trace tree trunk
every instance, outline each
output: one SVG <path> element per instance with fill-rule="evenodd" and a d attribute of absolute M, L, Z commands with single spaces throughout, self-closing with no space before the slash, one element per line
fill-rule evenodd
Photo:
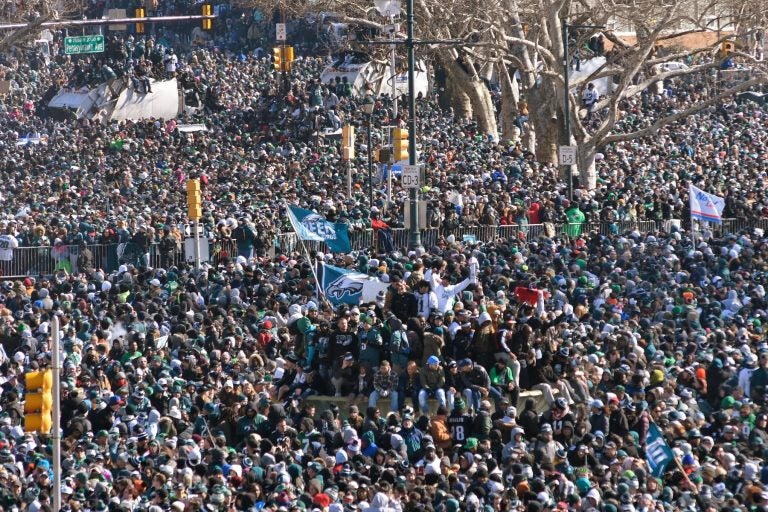
<path fill-rule="evenodd" d="M 454 80 L 451 80 L 445 66 L 439 60 L 434 62 L 435 76 L 435 84 L 439 91 L 438 98 L 438 104 L 444 111 L 453 108 L 455 120 L 463 120 L 471 118 L 472 114 L 471 104 L 469 98 Z"/>
<path fill-rule="evenodd" d="M 658 95 L 663 93 L 664 88 L 664 84 L 663 80 L 654 83 L 651 87 L 651 90 L 653 93 Z M 658 65 L 649 67 L 649 72 L 651 76 L 654 76 L 660 74 L 662 68 Z"/>
<path fill-rule="evenodd" d="M 445 91 L 445 98 L 448 106 L 453 107 L 454 113 L 454 118 L 458 120 L 467 120 L 472 118 L 473 114 L 472 104 L 470 98 L 458 83 L 449 77 L 446 82 Z"/>
<path fill-rule="evenodd" d="M 578 151 L 579 173 L 579 182 L 580 186 L 590 191 L 595 189 L 597 177 L 595 157 L 596 153 L 596 148 L 591 144 L 580 144 Z"/>
<path fill-rule="evenodd" d="M 460 87 L 469 98 L 474 119 L 477 124 L 478 132 L 484 135 L 493 135 L 494 139 L 498 137 L 498 132 L 494 105 L 489 91 L 485 84 L 471 68 L 471 63 L 460 64 L 454 55 L 450 53 L 444 57 L 444 62 L 447 73 L 447 84 L 452 82 Z"/>
<path fill-rule="evenodd" d="M 484 135 L 492 135 L 496 141 L 498 138 L 498 131 L 495 108 L 490 92 L 483 81 L 476 79 L 470 79 L 464 85 L 466 91 L 471 101 L 475 121 L 477 122 L 478 132 Z"/>
<path fill-rule="evenodd" d="M 503 64 L 499 64 L 499 78 L 501 85 L 501 95 L 502 99 L 500 120 L 501 126 L 502 140 L 516 140 L 519 135 L 518 130 L 514 123 L 518 116 L 519 88 L 513 72 Z"/>
<path fill-rule="evenodd" d="M 528 91 L 529 117 L 529 124 L 535 132 L 535 152 L 538 162 L 556 163 L 558 146 L 562 135 L 562 126 L 558 119 L 561 113 L 559 108 L 557 90 L 551 80 L 545 80 Z"/>
<path fill-rule="evenodd" d="M 534 124 L 536 132 L 535 143 L 535 151 L 536 157 L 539 162 L 552 163 L 557 163 L 559 142 L 560 138 L 560 125 L 556 119 L 546 115 L 542 116 L 536 115 L 537 118 Z M 534 118 L 534 111 L 541 110 L 537 108 L 530 112 Z M 547 114 L 547 112 L 542 113 Z"/>

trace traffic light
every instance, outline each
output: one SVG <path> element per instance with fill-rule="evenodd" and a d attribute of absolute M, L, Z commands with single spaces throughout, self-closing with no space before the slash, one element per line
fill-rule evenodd
<path fill-rule="evenodd" d="M 355 155 L 355 127 L 352 125 L 342 125 L 342 158 L 346 161 L 354 159 Z"/>
<path fill-rule="evenodd" d="M 135 22 L 135 34 L 144 34 L 145 30 L 144 23 L 142 22 Z M 145 18 L 146 12 L 144 7 L 137 7 L 134 13 L 136 18 Z"/>
<path fill-rule="evenodd" d="M 213 14 L 212 4 L 204 3 L 201 7 L 202 16 L 212 16 Z M 212 24 L 213 20 L 210 18 L 202 18 L 202 28 L 205 30 L 212 30 Z"/>
<path fill-rule="evenodd" d="M 53 402 L 52 389 L 53 379 L 51 370 L 45 370 L 26 373 L 25 378 L 26 391 L 24 407 L 24 428 L 25 432 L 36 432 L 42 434 L 49 434 L 52 426 L 52 416 Z"/>
<path fill-rule="evenodd" d="M 292 63 L 294 59 L 294 47 L 290 46 L 283 47 L 284 51 L 283 56 L 284 67 L 284 71 L 291 71 Z"/>
<path fill-rule="evenodd" d="M 198 179 L 191 179 L 187 181 L 187 202 L 189 218 L 193 220 L 199 220 L 202 216 L 202 204 L 200 182 Z"/>
<path fill-rule="evenodd" d="M 729 41 L 724 41 L 721 45 L 721 52 L 724 57 L 727 57 L 731 53 L 733 52 L 735 48 L 733 42 Z"/>
<path fill-rule="evenodd" d="M 390 148 L 386 147 L 388 148 L 383 148 L 379 149 L 376 153 L 377 157 L 377 161 L 381 163 L 385 163 L 389 162 L 391 155 L 391 153 Z"/>
<path fill-rule="evenodd" d="M 394 155 L 394 161 L 405 161 L 409 160 L 409 133 L 407 129 L 396 128 L 393 130 L 394 148 L 393 147 Z"/>
<path fill-rule="evenodd" d="M 273 47 L 273 66 L 276 71 L 290 71 L 291 69 L 294 58 L 294 48 L 290 46 Z"/>

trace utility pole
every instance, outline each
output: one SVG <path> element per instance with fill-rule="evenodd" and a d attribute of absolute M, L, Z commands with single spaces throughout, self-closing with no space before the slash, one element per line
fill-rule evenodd
<path fill-rule="evenodd" d="M 408 72 L 408 155 L 409 166 L 417 166 L 416 143 L 415 62 L 414 49 L 416 45 L 455 45 L 459 46 L 472 45 L 467 40 L 414 40 L 414 5 L 413 0 L 406 0 L 406 39 L 395 41 L 395 31 L 394 16 L 400 12 L 400 0 L 374 0 L 375 6 L 379 13 L 389 18 L 392 28 L 389 41 L 367 41 L 360 44 L 382 45 L 392 45 L 391 61 L 392 73 L 392 87 L 394 104 L 393 109 L 393 117 L 397 118 L 397 75 L 395 69 L 395 44 L 405 44 L 407 50 Z M 410 192 L 409 202 L 410 206 L 409 225 L 410 232 L 408 245 L 410 249 L 423 248 L 418 224 L 419 212 L 418 198 L 419 188 L 413 188 Z M 393 162 L 397 160 L 395 145 L 394 129 L 392 132 Z M 388 191 L 391 199 L 391 180 L 392 168 L 389 172 L 390 185 Z"/>
<path fill-rule="evenodd" d="M 414 4 L 413 0 L 407 0 L 406 5 L 406 16 L 407 34 L 406 41 L 408 65 L 408 100 L 409 116 L 408 120 L 409 154 L 409 165 L 413 166 L 417 165 L 416 144 L 416 102 L 415 95 L 415 58 L 413 32 L 414 26 Z M 422 247 L 421 236 L 418 223 L 419 214 L 418 209 L 418 200 L 419 188 L 412 188 L 410 194 L 409 249 L 414 250 Z"/>

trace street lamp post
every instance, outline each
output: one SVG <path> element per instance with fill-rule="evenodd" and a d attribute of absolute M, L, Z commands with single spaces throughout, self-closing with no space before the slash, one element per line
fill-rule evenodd
<path fill-rule="evenodd" d="M 364 99 L 360 109 L 367 115 L 367 153 L 368 175 L 368 184 L 369 206 L 369 210 L 373 205 L 373 175 L 372 171 L 373 167 L 372 158 L 372 119 L 375 102 L 369 93 Z"/>
<path fill-rule="evenodd" d="M 570 28 L 583 29 L 604 29 L 606 26 L 590 25 L 569 25 L 564 17 L 561 21 L 561 27 L 563 44 L 564 70 L 564 125 L 565 145 L 570 145 L 571 141 L 570 108 L 570 92 L 569 73 L 570 69 L 569 46 L 568 41 Z M 571 166 L 567 166 L 567 170 L 568 192 L 569 200 L 573 201 L 573 170 Z M 578 172 L 578 157 L 576 167 Z"/>

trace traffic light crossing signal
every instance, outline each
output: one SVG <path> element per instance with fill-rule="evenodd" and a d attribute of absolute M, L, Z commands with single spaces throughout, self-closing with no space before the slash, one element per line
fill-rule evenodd
<path fill-rule="evenodd" d="M 735 50 L 735 46 L 733 42 L 728 41 L 724 41 L 721 45 L 721 52 L 723 56 L 723 57 L 727 57 Z"/>
<path fill-rule="evenodd" d="M 25 432 L 35 432 L 43 434 L 49 434 L 52 426 L 52 420 L 53 398 L 52 394 L 53 380 L 51 370 L 28 372 L 25 376 L 26 393 L 24 407 L 24 428 Z"/>
<path fill-rule="evenodd" d="M 355 158 L 355 126 L 347 124 L 342 126 L 342 159 L 346 162 Z"/>
<path fill-rule="evenodd" d="M 187 181 L 187 202 L 189 218 L 193 220 L 199 220 L 202 216 L 202 203 L 200 183 L 199 179 L 191 179 Z"/>
<path fill-rule="evenodd" d="M 375 160 L 380 163 L 386 163 L 390 161 L 391 151 L 387 146 L 386 148 L 382 148 L 378 150 L 375 154 Z"/>
<path fill-rule="evenodd" d="M 202 16 L 213 16 L 213 11 L 212 4 L 204 3 L 201 7 L 201 12 Z M 202 18 L 202 28 L 205 30 L 212 30 L 212 26 L 213 20 L 210 18 Z"/>
<path fill-rule="evenodd" d="M 394 157 L 394 161 L 409 161 L 409 133 L 407 129 L 395 128 L 393 131 L 393 136 L 394 142 L 393 146 Z"/>
<path fill-rule="evenodd" d="M 294 58 L 294 48 L 290 46 L 273 47 L 273 66 L 276 71 L 290 71 L 291 69 Z"/>
<path fill-rule="evenodd" d="M 135 34 L 144 34 L 145 30 L 144 22 L 135 22 Z M 134 12 L 136 18 L 146 18 L 146 12 L 144 7 L 137 7 Z"/>

